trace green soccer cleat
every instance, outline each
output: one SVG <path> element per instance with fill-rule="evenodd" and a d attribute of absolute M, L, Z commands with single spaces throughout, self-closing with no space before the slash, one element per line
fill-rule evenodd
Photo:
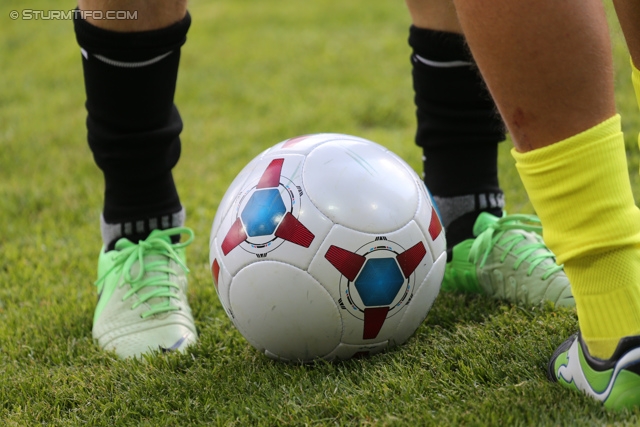
<path fill-rule="evenodd" d="M 556 264 L 554 254 L 547 248 L 539 234 L 541 230 L 540 221 L 535 215 L 506 215 L 500 218 L 483 211 L 478 217 L 474 225 L 473 232 L 476 238 L 463 241 L 453 247 L 451 261 L 447 263 L 441 290 L 483 294 L 494 298 L 531 306 L 537 305 L 547 301 L 553 302 L 555 306 L 574 307 L 575 302 L 571 292 L 570 284 L 561 266 Z"/>
<path fill-rule="evenodd" d="M 578 390 L 603 403 L 606 408 L 617 410 L 640 406 L 640 336 L 622 338 L 612 357 L 606 361 L 592 357 L 579 334 L 574 334 L 555 351 L 550 361 L 547 372 L 549 379 L 573 390 Z"/>
<path fill-rule="evenodd" d="M 153 230 L 146 239 L 135 244 L 123 237 L 116 243 L 115 250 L 100 253 L 97 282 L 99 297 L 93 320 L 93 336 L 102 348 L 116 353 L 121 358 L 133 357 L 156 351 L 182 351 L 197 340 L 197 333 L 186 295 L 187 288 L 185 247 L 193 241 L 193 230 L 186 228 L 175 228 L 166 230 Z M 185 234 L 190 236 L 187 242 L 172 244 L 170 237 Z"/>

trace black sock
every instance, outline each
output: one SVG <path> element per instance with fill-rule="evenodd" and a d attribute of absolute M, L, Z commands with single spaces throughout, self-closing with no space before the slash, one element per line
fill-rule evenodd
<path fill-rule="evenodd" d="M 473 224 L 478 214 L 484 210 L 498 215 L 504 206 L 503 193 L 499 185 L 497 167 L 497 144 L 505 139 L 505 130 L 494 103 L 479 73 L 462 35 L 458 34 L 418 28 L 413 25 L 410 29 L 409 43 L 413 50 L 411 58 L 417 121 L 416 143 L 424 149 L 424 181 L 437 202 L 446 231 L 447 243 L 449 248 L 472 235 Z M 461 196 L 469 197 L 479 203 L 467 204 Z M 480 200 L 497 202 L 483 205 Z"/>
<path fill-rule="evenodd" d="M 81 48 L 86 95 L 88 141 L 96 162 L 103 172 L 105 180 L 105 194 L 103 219 L 111 225 L 175 214 L 182 209 L 171 171 L 179 159 L 181 146 L 179 135 L 182 129 L 182 120 L 173 102 L 180 56 L 180 47 L 184 44 L 191 17 L 187 14 L 183 20 L 166 28 L 152 31 L 123 33 L 105 30 L 94 26 L 76 16 L 74 23 L 77 40 Z"/>

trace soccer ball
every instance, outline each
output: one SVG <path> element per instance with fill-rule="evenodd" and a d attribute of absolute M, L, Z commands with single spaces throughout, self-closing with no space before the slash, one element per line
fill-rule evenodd
<path fill-rule="evenodd" d="M 210 241 L 210 266 L 218 296 L 229 318 L 249 343 L 269 357 L 284 361 L 307 362 L 317 359 L 343 359 L 377 353 L 408 340 L 424 320 L 438 294 L 444 274 L 446 259 L 444 232 L 430 196 L 422 181 L 408 164 L 384 147 L 362 138 L 340 134 L 315 134 L 285 140 L 258 155 L 237 176 L 221 201 L 213 223 Z"/>

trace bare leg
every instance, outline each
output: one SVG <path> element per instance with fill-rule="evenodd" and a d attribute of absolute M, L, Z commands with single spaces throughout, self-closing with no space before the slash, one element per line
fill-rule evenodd
<path fill-rule="evenodd" d="M 552 0 L 531 2 L 507 0 L 493 0 L 489 3 L 472 0 L 454 0 L 468 42 L 485 79 L 512 136 L 517 150 L 523 152 L 548 145 L 574 135 L 599 123 L 615 114 L 612 62 L 605 14 L 600 1 L 573 0 L 560 2 Z"/>
<path fill-rule="evenodd" d="M 640 5 L 637 1 L 619 0 L 615 0 L 614 3 L 620 24 L 623 30 L 627 44 L 632 60 L 632 81 L 635 92 L 639 108 L 640 106 L 640 70 L 638 67 L 640 63 L 640 26 L 637 25 L 640 19 Z"/>
<path fill-rule="evenodd" d="M 420 28 L 426 28 L 434 30 L 450 32 L 462 34 L 462 29 L 458 20 L 457 14 L 452 0 L 405 0 L 410 13 L 413 25 Z"/>
<path fill-rule="evenodd" d="M 624 33 L 628 48 L 635 64 L 640 64 L 640 25 L 637 24 L 640 22 L 640 2 L 625 0 L 615 0 L 613 1 L 619 21 Z"/>
<path fill-rule="evenodd" d="M 78 5 L 81 10 L 102 11 L 100 12 L 115 11 L 126 11 L 137 12 L 137 19 L 131 20 L 120 20 L 94 19 L 90 16 L 87 16 L 87 21 L 93 25 L 104 29 L 121 32 L 142 31 L 154 30 L 166 27 L 179 21 L 186 15 L 187 7 L 187 0 L 78 0 Z"/>

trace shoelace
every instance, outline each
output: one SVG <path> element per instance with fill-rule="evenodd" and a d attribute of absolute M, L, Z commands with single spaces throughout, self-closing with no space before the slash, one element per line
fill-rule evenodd
<path fill-rule="evenodd" d="M 505 216 L 492 224 L 476 238 L 469 252 L 469 261 L 477 264 L 480 259 L 480 267 L 484 266 L 493 247 L 499 242 L 506 247 L 500 259 L 503 263 L 510 252 L 518 257 L 512 268 L 516 271 L 524 261 L 528 261 L 530 265 L 526 273 L 530 277 L 535 268 L 539 266 L 547 271 L 542 276 L 543 281 L 562 270 L 563 266 L 555 264 L 555 255 L 547 248 L 539 234 L 535 234 L 536 242 L 526 243 L 515 249 L 515 246 L 527 238 L 523 233 L 514 233 L 502 239 L 505 233 L 511 230 L 519 230 L 529 232 L 541 233 L 542 229 L 539 218 L 533 215 L 517 214 Z M 541 265 L 545 260 L 554 258 L 554 262 Z"/>
<path fill-rule="evenodd" d="M 172 287 L 179 290 L 179 286 L 168 279 L 166 274 L 175 274 L 174 270 L 169 267 L 170 260 L 174 261 L 188 274 L 189 270 L 175 250 L 188 246 L 193 240 L 195 235 L 191 229 L 184 227 L 179 227 L 165 230 L 154 230 L 146 240 L 135 243 L 123 238 L 117 242 L 116 248 L 119 252 L 114 258 L 114 265 L 100 278 L 94 283 L 100 288 L 109 274 L 116 269 L 121 269 L 118 282 L 124 275 L 124 279 L 119 286 L 129 283 L 131 288 L 123 297 L 123 301 L 147 287 L 153 287 L 157 289 L 142 294 L 138 294 L 139 300 L 132 305 L 132 310 L 153 298 L 161 298 L 165 297 L 179 299 L 179 295 L 171 291 Z M 141 315 L 142 319 L 156 314 L 180 309 L 167 302 L 163 304 L 155 304 L 148 310 Z M 170 235 L 188 234 L 189 238 L 184 242 L 174 244 L 170 243 Z M 144 258 L 151 255 L 163 255 L 165 259 L 148 262 Z M 135 261 L 139 261 L 139 272 L 134 278 L 131 274 L 131 269 Z M 144 277 L 148 272 L 167 273 L 148 277 Z"/>

